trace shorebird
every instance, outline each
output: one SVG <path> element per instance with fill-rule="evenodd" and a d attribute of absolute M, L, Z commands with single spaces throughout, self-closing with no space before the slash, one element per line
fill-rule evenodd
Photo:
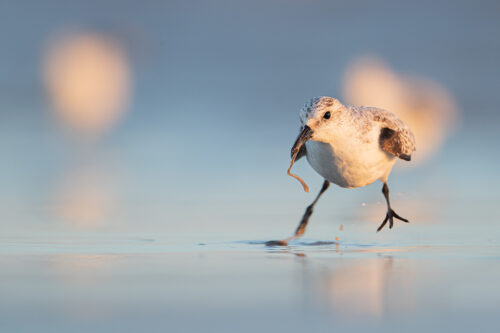
<path fill-rule="evenodd" d="M 383 183 L 382 189 L 387 205 L 387 212 L 382 224 L 378 227 L 377 232 L 381 230 L 389 221 L 389 228 L 393 228 L 394 218 L 406 222 L 410 222 L 396 213 L 391 207 L 387 182 L 388 177 L 398 157 L 406 161 L 411 161 L 411 155 L 415 150 L 415 139 L 409 128 L 391 112 L 373 107 L 358 107 L 343 105 L 338 99 L 323 96 L 311 99 L 300 111 L 301 128 L 300 133 L 291 150 L 291 162 L 288 174 L 298 179 L 302 184 L 307 193 L 308 186 L 297 176 L 290 174 L 290 170 L 296 160 L 306 156 L 308 162 L 315 171 L 324 178 L 322 187 L 315 199 L 307 208 L 294 235 L 288 239 L 268 242 L 267 245 L 286 245 L 291 240 L 303 235 L 315 205 L 321 196 L 329 188 L 330 182 L 345 188 L 356 188 L 366 186 L 378 180 Z"/>

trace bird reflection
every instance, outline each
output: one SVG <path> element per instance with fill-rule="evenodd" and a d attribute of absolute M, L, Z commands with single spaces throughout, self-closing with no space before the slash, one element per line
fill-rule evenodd
<path fill-rule="evenodd" d="M 415 298 L 411 291 L 411 287 L 413 283 L 411 267 L 408 267 L 407 262 L 398 259 L 397 263 L 392 257 L 381 257 L 373 259 L 362 259 L 357 263 L 323 272 L 318 275 L 319 283 L 317 283 L 317 296 L 322 304 L 327 304 L 333 312 L 344 317 L 358 317 L 379 319 L 388 313 L 394 314 L 412 310 Z M 398 294 L 392 293 L 393 289 Z"/>
<path fill-rule="evenodd" d="M 406 123 L 412 130 L 415 136 L 418 150 L 412 158 L 411 166 L 431 158 L 440 148 L 451 131 L 456 125 L 458 114 L 455 102 L 450 93 L 442 86 L 430 79 L 421 77 L 401 75 L 395 72 L 379 58 L 360 58 L 351 64 L 346 71 L 343 87 L 345 97 L 348 103 L 355 105 L 375 106 L 386 109 L 394 113 Z"/>
<path fill-rule="evenodd" d="M 394 259 L 390 253 L 407 252 L 409 248 L 396 248 L 362 247 L 349 248 L 338 246 L 318 252 L 308 252 L 301 248 L 289 246 L 276 250 L 269 250 L 273 253 L 292 255 L 300 265 L 302 273 L 302 287 L 304 305 L 313 303 L 324 309 L 329 309 L 334 317 L 359 320 L 379 320 L 388 315 L 409 313 L 415 309 L 416 297 L 414 293 L 416 281 L 415 275 L 414 262 L 401 257 Z M 377 256 L 367 259 L 365 255 L 373 255 L 373 254 Z M 349 260 L 343 260 L 345 254 L 349 256 Z M 357 256 L 364 255 L 364 259 Z"/>

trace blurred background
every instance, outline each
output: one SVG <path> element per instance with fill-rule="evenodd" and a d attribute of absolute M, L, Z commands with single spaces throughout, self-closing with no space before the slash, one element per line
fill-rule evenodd
<path fill-rule="evenodd" d="M 304 194 L 296 181 L 286 175 L 290 148 L 299 130 L 298 111 L 309 98 L 324 95 L 337 97 L 346 104 L 382 106 L 400 115 L 416 133 L 418 149 L 412 164 L 402 163 L 390 179 L 395 199 L 403 201 L 399 212 L 422 223 L 431 222 L 438 209 L 451 207 L 474 219 L 498 218 L 499 213 L 476 206 L 498 200 L 497 164 L 500 38 L 499 4 L 494 1 L 423 1 L 419 3 L 346 1 L 153 1 L 145 3 L 134 1 L 5 1 L 0 4 L 0 148 L 3 156 L 0 166 L 0 224 L 3 235 L 39 235 L 43 233 L 74 231 L 157 232 L 173 230 L 212 232 L 243 230 L 267 237 L 270 220 L 291 230 L 311 196 Z M 383 217 L 382 199 L 378 183 L 366 190 L 352 191 L 335 188 L 327 195 L 331 205 L 318 205 L 318 225 L 334 216 L 367 220 Z M 316 193 L 322 180 L 302 161 L 295 167 Z M 408 193 L 399 199 L 396 193 Z"/>
<path fill-rule="evenodd" d="M 170 329 L 199 331 L 209 323 L 227 332 L 244 323 L 247 331 L 266 328 L 310 329 L 335 320 L 338 327 L 384 328 L 384 332 L 413 323 L 415 332 L 446 327 L 455 330 L 495 326 L 498 300 L 500 213 L 499 167 L 500 43 L 500 5 L 498 1 L 274 1 L 122 1 L 1 0 L 0 5 L 0 249 L 0 331 L 109 330 L 154 327 L 167 320 Z M 323 181 L 302 159 L 293 168 L 312 188 L 305 194 L 298 182 L 286 175 L 291 147 L 299 131 L 299 110 L 309 98 L 325 95 L 335 97 L 347 104 L 386 107 L 408 123 L 417 137 L 417 150 L 411 163 L 399 161 L 389 180 L 393 208 L 412 223 L 396 223 L 395 229 L 374 233 L 386 213 L 380 183 L 356 190 L 333 187 L 320 199 L 303 242 L 287 249 L 269 250 L 262 245 L 265 241 L 289 236 Z"/>

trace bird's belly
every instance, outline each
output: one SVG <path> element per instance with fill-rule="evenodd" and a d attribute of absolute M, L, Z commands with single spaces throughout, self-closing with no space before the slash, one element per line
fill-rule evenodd
<path fill-rule="evenodd" d="M 307 160 L 314 170 L 327 180 L 336 184 L 342 187 L 352 188 L 365 186 L 370 184 L 379 179 L 382 179 L 388 175 L 396 159 L 383 152 L 378 146 L 364 145 L 359 145 L 333 146 L 326 143 L 314 141 L 306 141 Z"/>

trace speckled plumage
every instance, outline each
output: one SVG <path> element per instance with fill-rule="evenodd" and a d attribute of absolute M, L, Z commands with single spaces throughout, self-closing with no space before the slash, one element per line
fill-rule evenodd
<path fill-rule="evenodd" d="M 345 106 L 336 99 L 329 97 L 317 97 L 312 99 L 301 109 L 300 116 L 302 128 L 307 125 L 314 130 L 313 138 L 305 144 L 305 154 L 312 167 L 327 180 L 343 187 L 358 187 L 368 185 L 377 179 L 385 182 L 395 162 L 395 157 L 409 160 L 415 148 L 415 138 L 407 126 L 391 112 L 373 107 L 363 107 Z M 331 117 L 327 120 L 322 117 L 326 112 L 331 112 Z"/>
<path fill-rule="evenodd" d="M 378 123 L 383 128 L 385 127 L 395 131 L 397 139 L 400 143 L 399 147 L 401 151 L 386 151 L 389 153 L 399 157 L 400 153 L 410 156 L 416 149 L 415 139 L 413 134 L 403 121 L 402 121 L 393 113 L 376 107 L 354 106 L 343 105 L 337 100 L 333 98 L 324 96 L 313 98 L 300 110 L 300 118 L 303 127 L 313 112 L 321 112 L 332 111 L 332 108 L 336 110 L 336 121 L 338 126 L 347 126 L 354 127 L 357 131 L 358 135 L 357 139 L 361 141 L 367 141 L 366 134 Z"/>
<path fill-rule="evenodd" d="M 329 187 L 331 182 L 343 187 L 350 188 L 362 187 L 379 180 L 383 182 L 382 192 L 386 200 L 387 206 L 387 212 L 384 220 L 376 231 L 380 231 L 388 222 L 391 229 L 395 219 L 405 222 L 410 222 L 399 215 L 391 208 L 387 180 L 397 157 L 409 161 L 415 148 L 415 138 L 407 126 L 391 112 L 373 107 L 361 107 L 345 106 L 336 99 L 329 97 L 317 97 L 310 100 L 300 111 L 301 131 L 291 149 L 291 162 L 286 174 L 298 179 L 307 193 L 308 188 L 304 181 L 298 176 L 290 172 L 295 161 L 304 156 L 315 171 L 324 178 L 323 186 L 314 200 L 307 208 L 293 236 L 283 240 L 271 241 L 265 243 L 270 246 L 286 246 L 288 242 L 303 235 L 314 208 L 320 197 Z"/>

